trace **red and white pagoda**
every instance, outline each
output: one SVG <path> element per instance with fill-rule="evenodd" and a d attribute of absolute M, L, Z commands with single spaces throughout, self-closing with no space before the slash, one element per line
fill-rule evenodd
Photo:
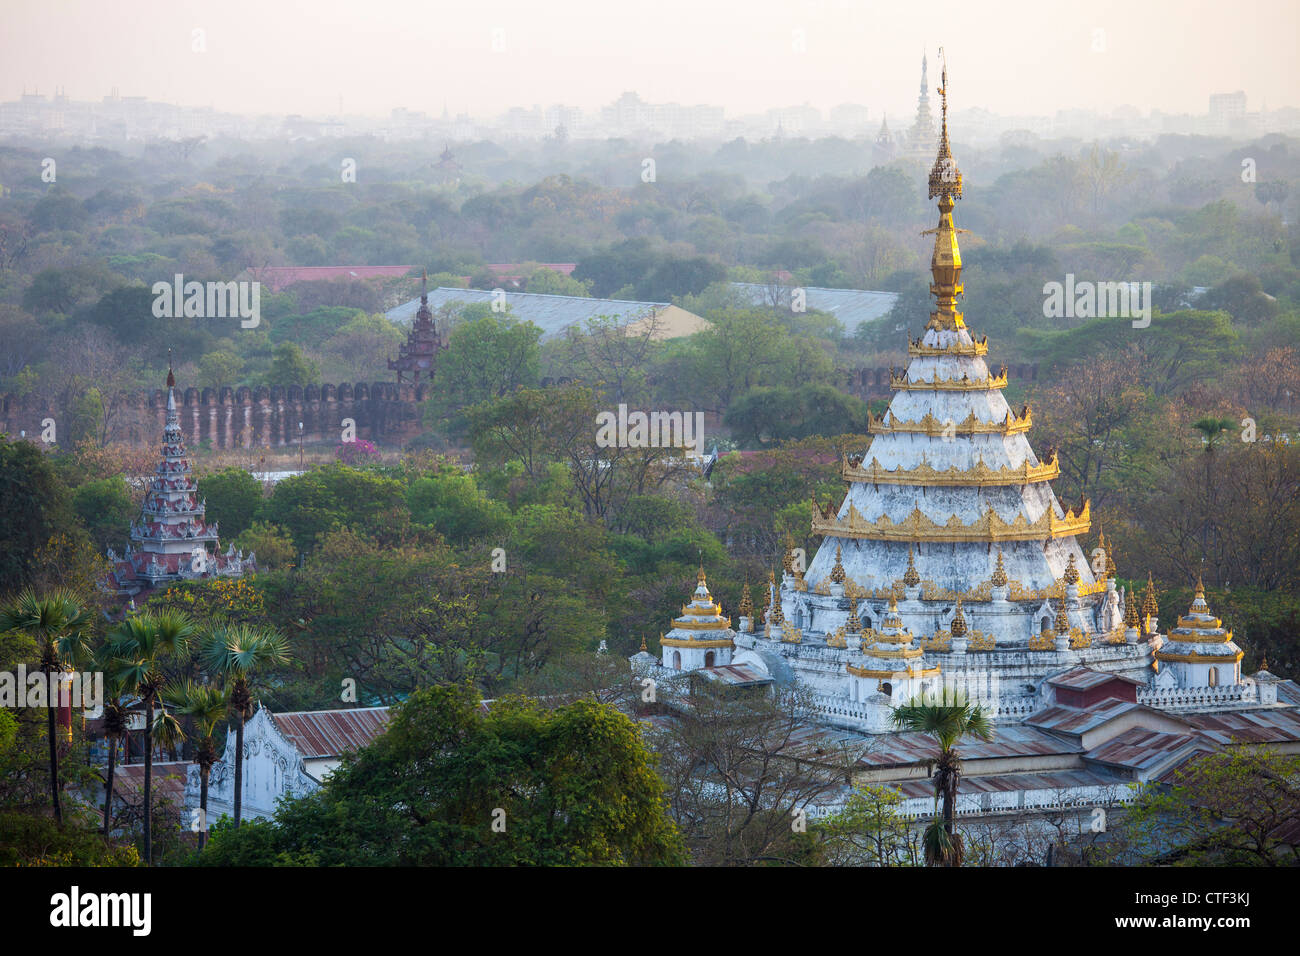
<path fill-rule="evenodd" d="M 219 550 L 218 525 L 205 522 L 205 501 L 201 499 L 183 441 L 176 401 L 174 375 L 169 368 L 167 379 L 166 422 L 161 450 L 163 456 L 150 480 L 139 519 L 131 525 L 129 544 L 121 557 L 109 548 L 113 584 L 118 592 L 131 594 L 172 581 L 200 579 L 215 576 L 239 577 L 246 571 L 256 570 L 254 554 L 242 555 L 231 545 L 224 554 Z"/>

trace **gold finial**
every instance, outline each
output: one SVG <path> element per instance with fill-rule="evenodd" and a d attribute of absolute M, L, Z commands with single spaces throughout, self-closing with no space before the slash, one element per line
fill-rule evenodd
<path fill-rule="evenodd" d="M 888 609 L 889 611 L 896 614 L 898 612 L 896 596 L 891 591 Z"/>
<path fill-rule="evenodd" d="M 908 565 L 903 578 L 904 584 L 909 587 L 914 587 L 920 583 L 920 578 L 914 564 L 913 546 L 909 543 L 908 560 Z"/>
<path fill-rule="evenodd" d="M 1268 667 L 1268 662 L 1266 654 L 1265 654 L 1262 660 L 1261 666 L 1261 670 L 1267 672 L 1269 668 Z"/>
<path fill-rule="evenodd" d="M 1148 581 L 1144 597 L 1142 611 L 1143 616 L 1158 615 L 1158 604 L 1156 599 L 1154 582 L 1150 570 L 1148 576 Z"/>
<path fill-rule="evenodd" d="M 742 592 L 742 597 L 738 608 L 739 616 L 753 618 L 753 605 L 749 585 L 746 577 Z"/>
<path fill-rule="evenodd" d="M 1194 598 L 1203 601 L 1205 600 L 1205 591 L 1201 575 L 1199 572 L 1196 585 Z"/>
<path fill-rule="evenodd" d="M 646 640 L 643 635 L 641 640 L 640 649 L 639 647 L 640 652 L 648 652 L 647 644 Z M 663 636 L 661 631 L 661 641 Z"/>
<path fill-rule="evenodd" d="M 842 563 L 842 549 L 841 545 L 837 543 L 836 548 L 836 560 L 830 576 L 831 581 L 838 584 L 843 584 L 846 578 L 846 573 Z"/>
<path fill-rule="evenodd" d="M 1137 629 L 1140 624 L 1137 597 L 1135 589 L 1130 589 L 1126 594 L 1125 624 L 1127 628 Z"/>
<path fill-rule="evenodd" d="M 1070 626 L 1064 597 L 1059 598 L 1058 611 L 1055 621 L 1055 627 L 1056 633 L 1061 634 L 1068 632 Z"/>
<path fill-rule="evenodd" d="M 849 633 L 856 634 L 860 633 L 862 629 L 861 621 L 858 615 L 857 608 L 857 600 L 850 600 L 850 613 L 844 629 Z"/>
<path fill-rule="evenodd" d="M 1005 569 L 1003 553 L 1002 549 L 999 549 L 996 566 L 991 579 L 991 584 L 996 587 L 1007 587 L 1008 580 Z"/>
<path fill-rule="evenodd" d="M 702 585 L 706 584 L 706 577 L 702 562 L 701 562 L 697 577 L 697 582 Z"/>
<path fill-rule="evenodd" d="M 795 574 L 794 561 L 794 540 L 791 534 L 787 532 L 784 537 L 783 542 L 784 553 L 783 558 L 783 568 L 785 572 L 793 575 Z"/>
<path fill-rule="evenodd" d="M 1104 530 L 1100 534 L 1099 545 L 1103 550 L 1105 554 L 1105 573 L 1107 578 L 1115 578 L 1116 574 L 1116 565 L 1113 556 L 1113 547 L 1107 545 L 1104 536 Z"/>
<path fill-rule="evenodd" d="M 964 322 L 956 307 L 957 297 L 964 291 L 960 280 L 962 265 L 957 239 L 958 230 L 954 228 L 951 214 L 956 200 L 962 198 L 962 177 L 951 151 L 947 128 L 947 86 L 945 57 L 940 88 L 942 118 L 940 142 L 937 156 L 928 178 L 928 195 L 930 199 L 938 198 L 940 218 L 937 228 L 921 233 L 936 236 L 931 265 L 933 281 L 930 292 L 937 297 L 936 311 L 931 314 L 930 329 L 964 329 Z"/>
<path fill-rule="evenodd" d="M 771 612 L 768 618 L 772 624 L 778 626 L 782 626 L 785 620 L 783 614 L 783 610 L 779 595 L 774 595 L 772 601 Z"/>
<path fill-rule="evenodd" d="M 1063 576 L 1063 581 L 1068 585 L 1074 585 L 1078 583 L 1080 576 L 1077 568 L 1074 554 L 1070 553 L 1069 560 Z"/>
<path fill-rule="evenodd" d="M 957 603 L 956 611 L 950 626 L 950 630 L 953 637 L 963 637 L 966 633 L 966 624 L 964 616 L 962 612 L 962 601 L 959 596 Z"/>

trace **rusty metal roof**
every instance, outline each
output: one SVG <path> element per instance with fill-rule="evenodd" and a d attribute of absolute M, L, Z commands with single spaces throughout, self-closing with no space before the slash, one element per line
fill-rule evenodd
<path fill-rule="evenodd" d="M 1034 727 L 1053 732 L 1078 736 L 1103 725 L 1134 709 L 1150 709 L 1139 704 L 1114 698 L 1109 698 L 1084 709 L 1059 705 L 1047 708 L 1026 718 L 1025 723 Z"/>
<path fill-rule="evenodd" d="M 152 765 L 152 783 L 156 796 L 164 798 L 177 806 L 183 806 L 189 761 L 155 761 Z M 145 767 L 144 763 L 116 765 L 114 776 L 114 796 L 134 805 L 140 802 L 143 789 Z"/>
<path fill-rule="evenodd" d="M 1208 735 L 1224 742 L 1271 743 L 1300 741 L 1300 713 L 1293 709 L 1266 709 L 1205 713 L 1182 714 L 1185 720 Z"/>
<path fill-rule="evenodd" d="M 320 711 L 280 713 L 271 715 L 278 730 L 295 745 L 304 759 L 334 757 L 364 747 L 384 731 L 389 718 L 389 707 L 374 707 Z"/>
<path fill-rule="evenodd" d="M 983 741 L 971 736 L 963 737 L 956 746 L 963 761 L 972 761 L 1024 756 L 1043 756 L 1080 753 L 1082 748 L 1075 744 L 1023 725 L 996 726 L 993 740 Z M 938 744 L 928 735 L 918 732 L 906 732 L 897 734 L 881 735 L 871 738 L 870 749 L 857 761 L 860 767 L 874 768 L 914 764 L 937 759 L 939 752 Z"/>
<path fill-rule="evenodd" d="M 1100 671 L 1081 666 L 1047 679 L 1047 683 L 1053 686 L 1082 690 L 1093 688 L 1115 680 L 1141 686 L 1142 682 L 1122 675 Z"/>
<path fill-rule="evenodd" d="M 1139 771 L 1153 771 L 1171 759 L 1181 754 L 1188 755 L 1197 751 L 1210 752 L 1215 749 L 1215 744 L 1199 734 L 1178 734 L 1154 731 L 1143 728 L 1133 728 L 1082 755 L 1084 760 Z"/>
<path fill-rule="evenodd" d="M 730 686 L 759 686 L 773 683 L 773 678 L 765 672 L 753 666 L 744 664 L 729 664 L 700 669 L 694 673 L 708 680 Z"/>

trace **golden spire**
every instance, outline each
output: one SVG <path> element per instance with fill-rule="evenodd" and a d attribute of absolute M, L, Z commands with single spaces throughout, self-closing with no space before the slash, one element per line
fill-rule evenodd
<path fill-rule="evenodd" d="M 793 575 L 795 574 L 794 561 L 794 540 L 791 534 L 787 532 L 783 540 L 784 555 L 783 558 L 783 568 L 785 572 Z"/>
<path fill-rule="evenodd" d="M 919 574 L 915 568 L 914 563 L 913 547 L 909 543 L 908 560 L 908 565 L 903 578 L 904 584 L 909 587 L 914 587 L 920 583 L 920 579 Z"/>
<path fill-rule="evenodd" d="M 1059 596 L 1058 612 L 1055 621 L 1055 627 L 1056 633 L 1061 634 L 1068 632 L 1070 626 L 1066 606 L 1066 601 L 1063 594 Z"/>
<path fill-rule="evenodd" d="M 1155 588 L 1151 572 L 1149 570 L 1148 577 L 1148 582 L 1144 597 L 1142 612 L 1143 616 L 1158 615 L 1158 605 L 1155 594 Z"/>
<path fill-rule="evenodd" d="M 1068 564 L 1063 576 L 1063 581 L 1068 585 L 1074 585 L 1078 583 L 1080 576 L 1076 564 L 1074 554 L 1070 553 Z"/>
<path fill-rule="evenodd" d="M 773 625 L 780 626 L 784 625 L 784 619 L 783 610 L 779 595 L 773 595 L 771 612 L 769 619 Z"/>
<path fill-rule="evenodd" d="M 701 562 L 698 574 L 697 579 L 698 584 L 702 585 L 706 585 L 706 577 L 702 562 Z"/>
<path fill-rule="evenodd" d="M 958 230 L 954 228 L 951 214 L 956 200 L 962 197 L 962 177 L 951 152 L 947 128 L 947 84 L 945 59 L 942 71 L 942 80 L 938 91 L 941 97 L 942 121 L 938 154 L 929 175 L 928 195 L 931 200 L 937 198 L 940 215 L 938 226 L 921 234 L 935 236 L 931 267 L 933 281 L 930 290 L 937 300 L 936 311 L 931 314 L 930 329 L 964 329 L 964 322 L 956 307 L 958 295 L 964 292 L 960 281 L 962 265 L 957 239 Z"/>
<path fill-rule="evenodd" d="M 1139 628 L 1140 622 L 1139 616 L 1136 589 L 1130 589 L 1126 594 L 1125 627 L 1135 629 Z"/>
<path fill-rule="evenodd" d="M 1194 599 L 1205 600 L 1205 592 L 1201 574 L 1198 572 L 1198 578 L 1195 590 Z"/>
<path fill-rule="evenodd" d="M 850 613 L 845 626 L 846 633 L 857 634 L 861 632 L 862 628 L 861 621 L 857 612 L 857 600 L 850 600 Z"/>
<path fill-rule="evenodd" d="M 646 640 L 643 635 L 640 646 L 640 652 L 648 652 Z M 661 631 L 661 640 L 663 636 Z"/>
<path fill-rule="evenodd" d="M 991 578 L 991 584 L 996 587 L 1006 587 L 1008 583 L 1008 579 L 1005 571 L 1003 553 L 999 548 L 996 567 Z"/>
<path fill-rule="evenodd" d="M 953 637 L 963 637 L 966 633 L 966 624 L 964 616 L 962 612 L 962 604 L 960 596 L 957 602 L 956 611 L 951 623 L 950 630 Z"/>
<path fill-rule="evenodd" d="M 1114 578 L 1116 575 L 1116 566 L 1113 559 L 1112 548 L 1105 543 L 1104 530 L 1099 532 L 1099 547 L 1105 552 L 1105 572 L 1106 578 Z"/>
<path fill-rule="evenodd" d="M 836 550 L 836 560 L 830 576 L 831 582 L 839 584 L 843 584 L 846 578 L 846 573 L 842 564 L 842 549 L 841 545 L 837 543 Z"/>

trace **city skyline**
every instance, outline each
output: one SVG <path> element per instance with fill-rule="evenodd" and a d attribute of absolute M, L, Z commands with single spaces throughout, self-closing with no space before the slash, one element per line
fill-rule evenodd
<path fill-rule="evenodd" d="M 873 9 L 852 0 L 749 4 L 742 13 L 698 8 L 673 0 L 640 11 L 636 29 L 588 0 L 571 0 L 558 12 L 504 0 L 473 10 L 435 11 L 399 0 L 378 1 L 363 25 L 339 2 L 261 6 L 241 0 L 219 6 L 146 0 L 128 24 L 98 5 L 77 1 L 56 12 L 28 0 L 20 0 L 8 14 L 8 54 L 0 66 L 0 98 L 62 90 L 73 100 L 98 100 L 110 93 L 240 114 L 380 116 L 399 108 L 431 114 L 493 116 L 514 107 L 561 104 L 592 113 L 631 89 L 648 102 L 717 106 L 736 117 L 804 103 L 824 113 L 841 104 L 864 104 L 874 115 L 910 116 L 915 108 L 922 51 L 928 52 L 930 92 L 939 84 L 939 47 L 949 35 L 948 62 L 954 81 L 954 109 L 981 109 L 1001 115 L 1051 115 L 1060 109 L 1108 113 L 1128 105 L 1143 113 L 1200 114 L 1212 94 L 1245 91 L 1250 110 L 1297 105 L 1300 70 L 1286 47 L 1300 29 L 1300 8 L 1271 0 L 1249 16 L 1225 16 L 1209 3 L 1156 2 L 1137 10 L 1112 2 L 1081 11 L 1045 11 L 1031 3 L 1013 0 L 992 17 L 956 3 L 911 10 Z"/>

